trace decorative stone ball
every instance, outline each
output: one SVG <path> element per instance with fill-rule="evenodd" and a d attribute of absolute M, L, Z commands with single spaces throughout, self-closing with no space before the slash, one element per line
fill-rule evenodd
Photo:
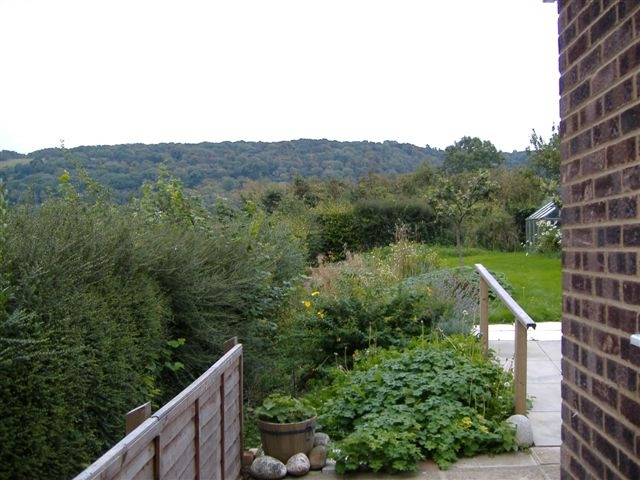
<path fill-rule="evenodd" d="M 533 437 L 533 433 L 530 420 L 527 416 L 516 414 L 518 415 L 513 415 L 507 419 L 507 422 L 516 428 L 516 435 L 515 439 L 518 446 L 524 448 L 532 446 L 534 442 Z"/>

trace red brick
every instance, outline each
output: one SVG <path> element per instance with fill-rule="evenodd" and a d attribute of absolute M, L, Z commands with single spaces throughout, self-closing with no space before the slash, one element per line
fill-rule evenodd
<path fill-rule="evenodd" d="M 584 78 L 591 74 L 595 71 L 601 66 L 602 60 L 601 47 L 596 46 L 592 51 L 579 62 L 579 75 L 580 79 Z"/>
<path fill-rule="evenodd" d="M 609 305 L 607 315 L 607 324 L 614 328 L 630 334 L 636 333 L 638 330 L 638 315 L 635 311 L 612 305 Z"/>
<path fill-rule="evenodd" d="M 582 263 L 584 271 L 597 273 L 604 272 L 604 254 L 600 252 L 586 252 L 582 254 Z"/>
<path fill-rule="evenodd" d="M 598 355 L 593 351 L 588 349 L 582 349 L 580 362 L 582 366 L 589 370 L 590 372 L 598 375 L 602 375 L 604 371 L 604 361 L 602 357 Z M 594 421 L 594 417 L 592 414 L 588 414 L 583 409 L 583 413 Z M 583 398 L 583 406 L 587 399 Z M 594 382 L 596 381 L 594 378 Z"/>
<path fill-rule="evenodd" d="M 586 479 L 586 472 L 581 462 L 572 457 L 571 458 L 569 466 L 569 471 L 572 477 L 573 478 L 582 479 Z"/>
<path fill-rule="evenodd" d="M 637 218 L 637 197 L 631 197 L 621 198 L 610 200 L 608 206 L 609 215 L 608 216 L 610 220 L 616 220 L 633 219 Z"/>
<path fill-rule="evenodd" d="M 595 295 L 602 298 L 619 301 L 621 296 L 620 291 L 620 281 L 615 279 L 608 278 L 598 277 L 595 282 Z"/>
<path fill-rule="evenodd" d="M 619 193 L 621 189 L 621 176 L 620 172 L 613 172 L 595 179 L 594 184 L 595 198 L 601 198 L 611 196 Z"/>
<path fill-rule="evenodd" d="M 619 453 L 618 468 L 621 474 L 625 476 L 625 478 L 630 479 L 640 479 L 640 460 L 637 458 L 633 459 L 629 457 L 621 451 Z"/>
<path fill-rule="evenodd" d="M 640 128 L 640 105 L 637 104 L 632 107 L 624 111 L 621 115 L 621 126 L 623 134 L 627 134 Z"/>
<path fill-rule="evenodd" d="M 621 141 L 608 147 L 606 153 L 607 167 L 610 167 L 634 161 L 636 158 L 636 141 L 635 136 Z M 640 113 L 639 109 L 638 113 Z"/>
<path fill-rule="evenodd" d="M 603 170 L 605 166 L 606 162 L 606 149 L 600 149 L 595 152 L 585 155 L 582 160 L 582 171 L 583 175 L 587 175 L 599 172 Z"/>
<path fill-rule="evenodd" d="M 593 233 L 591 229 L 587 228 L 582 228 L 580 229 L 574 229 L 572 233 L 573 233 L 573 246 L 578 247 L 589 247 L 593 246 Z"/>
<path fill-rule="evenodd" d="M 596 475 L 590 475 L 583 478 L 587 479 L 602 479 L 604 475 L 604 464 L 599 456 L 591 450 L 591 448 L 583 445 L 581 449 L 581 456 L 584 462 L 588 465 L 590 472 L 592 472 Z"/>
<path fill-rule="evenodd" d="M 561 397 L 567 404 L 572 410 L 579 410 L 579 396 L 577 392 L 571 388 L 571 386 L 565 382 L 562 382 L 561 387 Z"/>
<path fill-rule="evenodd" d="M 574 178 L 580 174 L 580 159 L 564 164 L 561 168 L 562 172 L 562 183 L 566 182 L 570 179 Z"/>
<path fill-rule="evenodd" d="M 640 246 L 640 225 L 627 225 L 623 226 L 623 245 L 626 247 L 636 247 Z"/>
<path fill-rule="evenodd" d="M 629 362 L 640 370 L 640 348 L 630 344 L 630 340 L 626 339 L 621 343 L 621 349 L 620 358 L 625 361 Z"/>
<path fill-rule="evenodd" d="M 582 439 L 587 443 L 591 443 L 591 429 L 588 423 L 584 421 L 583 416 L 579 414 L 575 414 L 577 415 L 572 416 L 571 423 L 572 428 L 578 435 Z"/>
<path fill-rule="evenodd" d="M 615 6 L 613 6 L 602 15 L 593 25 L 590 30 L 590 38 L 592 43 L 596 43 L 610 31 L 615 26 L 617 18 L 617 12 Z"/>
<path fill-rule="evenodd" d="M 619 420 L 607 414 L 604 419 L 604 431 L 619 445 L 626 449 L 633 450 L 634 435 L 632 431 L 620 423 Z M 610 458 L 615 459 L 617 455 L 612 456 L 611 447 L 617 450 L 610 442 L 606 440 L 599 434 L 595 439 L 595 444 L 600 446 L 602 452 Z"/>
<path fill-rule="evenodd" d="M 636 165 L 629 168 L 624 169 L 622 173 L 622 182 L 624 190 L 640 190 L 640 165 Z"/>
<path fill-rule="evenodd" d="M 592 385 L 592 393 L 595 399 L 609 406 L 614 409 L 617 409 L 618 403 L 618 394 L 617 389 L 613 387 L 602 381 L 597 378 L 593 378 Z M 597 374 L 601 376 L 601 373 Z"/>
<path fill-rule="evenodd" d="M 559 34 L 558 39 L 558 51 L 562 51 L 575 39 L 576 35 L 576 23 L 572 23 Z"/>
<path fill-rule="evenodd" d="M 572 43 L 569 47 L 567 51 L 567 60 L 569 64 L 573 64 L 576 60 L 584 54 L 589 46 L 588 32 L 585 32 Z"/>
<path fill-rule="evenodd" d="M 576 109 L 579 105 L 583 103 L 588 99 L 591 94 L 590 83 L 588 79 L 579 85 L 574 88 L 569 94 L 569 102 L 568 109 L 572 110 Z"/>
<path fill-rule="evenodd" d="M 579 82 L 578 67 L 574 66 L 568 71 L 561 75 L 559 81 L 559 94 L 562 95 L 566 92 L 569 91 Z"/>
<path fill-rule="evenodd" d="M 600 69 L 594 76 L 591 84 L 592 92 L 594 96 L 608 88 L 613 84 L 618 77 L 618 64 L 617 60 L 613 60 Z"/>
<path fill-rule="evenodd" d="M 571 203 L 578 203 L 584 201 L 593 200 L 593 184 L 592 180 L 587 180 L 576 184 L 572 185 L 570 189 L 571 193 L 570 199 Z"/>
<path fill-rule="evenodd" d="M 631 281 L 624 281 L 622 285 L 623 297 L 623 301 L 628 304 L 635 305 L 640 305 L 640 283 Z"/>
<path fill-rule="evenodd" d="M 608 271 L 613 274 L 632 275 L 636 275 L 637 271 L 637 254 L 634 252 L 610 252 L 607 256 Z"/>
<path fill-rule="evenodd" d="M 627 80 L 608 91 L 604 96 L 604 112 L 609 113 L 615 111 L 628 103 L 635 98 L 633 80 L 628 78 Z"/>
<path fill-rule="evenodd" d="M 606 203 L 601 201 L 602 202 L 595 202 L 584 206 L 582 216 L 583 214 L 583 222 L 588 223 L 601 222 L 606 220 Z"/>
<path fill-rule="evenodd" d="M 594 328 L 593 333 L 594 347 L 604 353 L 614 355 L 618 355 L 620 352 L 620 338 L 616 335 Z"/>
<path fill-rule="evenodd" d="M 565 337 L 562 340 L 562 350 L 563 356 L 575 362 L 578 362 L 580 358 L 580 349 L 578 345 Z"/>
<path fill-rule="evenodd" d="M 581 11 L 577 18 L 578 31 L 583 31 L 589 28 L 591 25 L 600 14 L 601 12 L 600 2 L 590 2 L 585 9 Z"/>
<path fill-rule="evenodd" d="M 567 226 L 579 224 L 581 223 L 581 211 L 580 207 L 571 207 L 565 206 L 561 211 L 561 219 L 563 226 Z M 563 237 L 564 239 L 564 232 Z"/>
<path fill-rule="evenodd" d="M 633 38 L 633 22 L 631 18 L 626 22 L 620 24 L 612 34 L 606 38 L 603 44 L 603 58 L 611 58 L 629 45 Z"/>
<path fill-rule="evenodd" d="M 640 428 L 640 405 L 637 401 L 630 398 L 625 395 L 620 395 L 620 413 L 630 422 L 634 425 Z"/>
<path fill-rule="evenodd" d="M 637 380 L 638 373 L 634 370 L 611 359 L 608 359 L 606 363 L 607 378 L 630 392 L 635 393 L 638 385 Z M 614 393 L 615 389 L 613 389 Z"/>
<path fill-rule="evenodd" d="M 620 77 L 624 77 L 627 73 L 632 72 L 640 65 L 640 44 L 636 43 L 626 50 L 620 55 L 618 59 L 619 73 Z"/>
<path fill-rule="evenodd" d="M 573 274 L 571 277 L 571 287 L 573 291 L 585 293 L 591 293 L 592 287 L 592 281 L 591 277 L 584 275 L 577 274 Z"/>
<path fill-rule="evenodd" d="M 608 120 L 597 125 L 593 127 L 592 132 L 593 146 L 597 146 L 615 139 L 620 136 L 620 130 L 619 121 L 617 117 Z"/>

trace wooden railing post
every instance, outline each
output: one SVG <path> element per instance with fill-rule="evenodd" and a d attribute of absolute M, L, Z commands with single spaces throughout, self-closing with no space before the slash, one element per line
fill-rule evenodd
<path fill-rule="evenodd" d="M 495 279 L 483 265 L 475 264 L 476 269 L 480 275 L 480 330 L 483 350 L 488 353 L 488 287 L 492 289 L 496 295 L 509 309 L 515 315 L 515 338 L 514 379 L 515 413 L 520 414 L 526 414 L 527 376 L 527 328 L 536 328 L 536 324 L 529 316 L 513 299 Z"/>
<path fill-rule="evenodd" d="M 480 279 L 480 329 L 481 343 L 484 355 L 488 356 L 488 338 L 489 298 L 488 291 L 489 291 L 487 283 L 482 276 Z"/>
<path fill-rule="evenodd" d="M 526 414 L 527 374 L 527 327 L 520 322 L 516 320 L 515 333 L 515 362 L 514 366 L 515 410 L 515 414 Z"/>

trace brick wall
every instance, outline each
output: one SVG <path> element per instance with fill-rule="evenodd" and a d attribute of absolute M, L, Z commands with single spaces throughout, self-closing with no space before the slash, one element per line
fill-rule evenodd
<path fill-rule="evenodd" d="M 640 246 L 640 1 L 608 0 L 558 0 L 561 138 L 563 197 L 563 337 L 562 432 L 563 438 L 561 470 L 563 479 L 640 479 L 640 348 L 630 345 L 629 335 L 640 331 L 640 285 L 639 268 Z"/>

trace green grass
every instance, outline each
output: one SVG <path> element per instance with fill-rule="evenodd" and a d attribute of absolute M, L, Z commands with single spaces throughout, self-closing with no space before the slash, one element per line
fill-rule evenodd
<path fill-rule="evenodd" d="M 560 320 L 562 308 L 561 263 L 559 256 L 553 256 L 538 254 L 527 254 L 523 252 L 504 252 L 486 251 L 475 249 L 465 250 L 464 263 L 468 266 L 473 266 L 478 263 L 484 265 L 488 270 L 503 273 L 513 288 L 513 296 L 517 303 L 537 322 Z M 490 323 L 513 323 L 513 314 L 498 301 L 490 306 Z M 459 266 L 459 261 L 455 248 L 435 248 L 447 267 Z"/>

